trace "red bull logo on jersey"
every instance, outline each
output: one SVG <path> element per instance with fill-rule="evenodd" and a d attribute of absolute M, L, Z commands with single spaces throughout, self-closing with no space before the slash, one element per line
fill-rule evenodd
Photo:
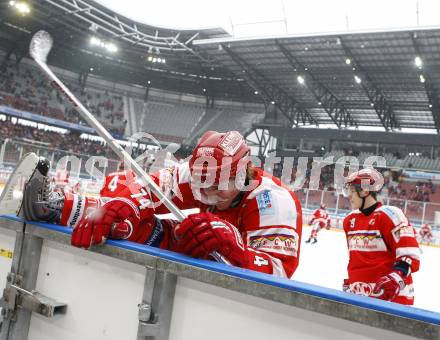
<path fill-rule="evenodd" d="M 248 244 L 253 248 L 258 250 L 271 252 L 291 256 L 297 256 L 298 246 L 298 237 L 290 229 L 285 229 L 289 232 L 285 234 L 281 233 L 266 233 L 262 234 L 261 232 L 250 232 L 248 236 Z"/>

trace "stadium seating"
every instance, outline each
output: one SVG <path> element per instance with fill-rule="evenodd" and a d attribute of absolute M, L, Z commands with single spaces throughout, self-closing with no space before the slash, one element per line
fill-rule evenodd
<path fill-rule="evenodd" d="M 248 110 L 239 110 L 236 108 L 212 108 L 207 110 L 205 115 L 197 124 L 193 129 L 194 133 L 187 141 L 188 144 L 194 143 L 197 139 L 200 136 L 205 132 L 211 130 L 222 132 L 236 130 L 244 134 L 251 128 L 253 122 L 264 115 L 262 113 Z"/>
<path fill-rule="evenodd" d="M 145 103 L 139 100 L 134 100 L 134 107 L 139 124 L 140 131 L 151 133 L 158 139 L 164 141 L 176 142 L 181 143 L 190 133 L 193 127 L 205 113 L 205 107 L 202 105 L 182 103 L 169 103 L 154 101 L 149 101 Z"/>
<path fill-rule="evenodd" d="M 323 158 L 328 158 L 333 157 L 333 161 L 336 161 L 340 158 L 346 155 L 345 154 L 342 150 L 333 150 L 331 151 L 326 153 Z"/>
<path fill-rule="evenodd" d="M 426 157 L 420 156 L 407 155 L 402 161 L 402 167 L 409 168 L 417 169 L 440 170 L 440 160 L 438 159 L 431 159 Z"/>
<path fill-rule="evenodd" d="M 46 116 L 76 123 L 84 123 L 74 109 L 71 104 L 62 98 L 60 94 L 50 87 L 47 81 L 39 72 L 36 68 L 26 63 L 17 64 L 12 62 L 6 62 L 3 66 L 0 78 L 0 94 L 3 99 L 3 104 L 19 109 Z M 79 85 L 66 80 L 63 80 L 66 84 L 78 98 L 101 122 L 109 131 L 121 137 L 123 135 L 125 127 L 125 121 L 123 111 L 123 102 L 122 97 L 116 94 L 111 94 L 106 91 L 101 91 L 94 89 L 86 88 L 82 90 Z"/>
<path fill-rule="evenodd" d="M 408 155 L 402 159 L 398 159 L 395 155 L 388 153 L 379 155 L 385 158 L 387 167 L 408 168 L 423 170 L 431 170 L 440 171 L 440 159 L 431 159 L 427 157 L 420 156 Z M 341 157 L 348 155 L 346 151 L 342 150 L 333 150 L 326 153 L 324 157 L 334 156 L 335 161 L 336 160 Z M 367 152 L 361 152 L 356 156 L 361 164 L 365 161 L 366 158 L 373 156 L 375 156 L 375 154 Z"/>
<path fill-rule="evenodd" d="M 139 97 L 124 93 L 125 98 L 104 88 L 94 86 L 83 89 L 74 81 L 63 79 L 77 96 L 103 124 L 111 132 L 121 135 L 125 129 L 125 112 L 132 110 L 136 119 L 135 126 L 137 131 L 149 132 L 161 142 L 173 142 L 190 145 L 195 144 L 199 136 L 209 130 L 225 131 L 234 130 L 246 133 L 257 119 L 261 119 L 264 115 L 252 109 L 223 106 L 208 108 L 202 103 L 151 96 L 146 103 Z M 5 63 L 0 78 L 0 104 L 42 115 L 76 123 L 85 124 L 71 105 L 49 86 L 34 67 L 26 63 L 17 64 Z M 65 155 L 72 154 L 85 159 L 90 155 L 100 155 L 115 158 L 108 147 L 99 142 L 81 139 L 78 133 L 68 131 L 61 136 L 58 132 L 41 130 L 34 127 L 20 125 L 8 120 L 0 123 L 0 146 L 5 145 L 2 162 L 15 165 L 24 153 L 37 150 L 38 153 L 55 161 Z M 434 202 L 440 202 L 440 186 L 429 183 L 415 183 L 401 176 L 396 182 L 386 181 L 384 192 L 386 200 L 405 209 L 410 219 L 420 219 L 423 214 L 428 221 L 434 220 L 434 213 L 440 209 Z M 349 209 L 349 202 L 334 193 L 333 167 L 327 166 L 322 171 L 318 190 L 296 190 L 301 202 L 313 208 L 324 202 L 331 209 L 345 210 Z M 394 154 L 386 153 L 382 155 L 386 161 L 387 167 L 395 167 L 432 170 L 440 170 L 440 159 L 432 159 L 420 156 L 409 155 L 400 160 Z M 336 150 L 325 153 L 324 158 L 333 157 L 334 162 L 345 155 L 356 156 L 361 164 L 374 153 L 355 150 Z M 132 107 L 124 107 L 126 102 L 133 103 Z M 305 188 L 309 187 L 307 180 Z"/>
<path fill-rule="evenodd" d="M 249 112 L 246 110 L 242 110 L 227 108 L 206 108 L 205 105 L 180 102 L 161 102 L 157 100 L 150 100 L 145 103 L 137 98 L 134 102 L 134 108 L 139 129 L 146 132 L 151 133 L 160 140 L 188 144 L 194 144 L 200 135 L 209 130 L 214 130 L 222 132 L 233 130 L 237 130 L 244 134 L 250 128 L 257 117 L 261 116 L 261 113 Z"/>

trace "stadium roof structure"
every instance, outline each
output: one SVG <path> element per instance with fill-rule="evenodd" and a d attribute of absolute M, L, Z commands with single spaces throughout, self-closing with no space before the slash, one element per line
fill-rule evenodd
<path fill-rule="evenodd" d="M 137 23 L 118 14 L 91 0 L 37 0 L 29 2 L 32 10 L 26 15 L 20 15 L 11 4 L 17 1 L 3 1 L 0 5 L 0 47 L 8 53 L 17 54 L 21 57 L 26 56 L 31 36 L 37 31 L 43 29 L 47 30 L 54 37 L 54 47 L 48 59 L 50 64 L 81 73 L 88 73 L 92 68 L 94 74 L 111 80 L 143 85 L 150 84 L 154 87 L 202 95 L 204 89 L 219 93 L 241 93 L 241 86 L 228 71 L 215 67 L 192 47 L 193 40 L 197 38 L 201 39 L 230 36 L 223 28 L 213 28 L 197 30 L 176 30 L 155 27 Z M 91 37 L 94 37 L 105 43 L 111 43 L 119 49 L 116 53 L 109 53 L 105 49 L 90 45 Z"/>
<path fill-rule="evenodd" d="M 335 126 L 339 128 L 373 127 L 391 131 L 412 128 L 440 131 L 440 28 L 361 33 L 321 34 L 306 36 L 293 36 L 233 39 L 221 28 L 215 29 L 179 31 L 154 27 L 134 22 L 90 0 L 36 0 L 30 2 L 32 9 L 28 16 L 19 16 L 6 1 L 0 4 L 0 48 L 19 57 L 26 56 L 31 35 L 38 30 L 46 29 L 54 36 L 55 44 L 48 63 L 82 74 L 91 72 L 108 80 L 128 83 L 154 87 L 220 99 L 229 99 L 245 102 L 266 103 L 266 112 L 281 113 L 283 126 Z M 113 43 L 119 48 L 117 53 L 111 54 L 89 45 L 91 36 Z M 153 57 L 165 59 L 167 63 L 151 63 L 148 59 Z"/>
<path fill-rule="evenodd" d="M 245 39 L 231 39 L 225 38 L 194 41 L 201 54 L 229 70 L 237 76 L 244 79 L 265 102 L 274 106 L 292 126 L 319 124 L 331 124 L 340 128 L 351 127 L 372 126 L 381 127 L 387 131 L 397 130 L 405 128 L 440 129 L 440 28 L 403 31 L 339 34 L 326 34 L 302 37 L 298 36 Z"/>

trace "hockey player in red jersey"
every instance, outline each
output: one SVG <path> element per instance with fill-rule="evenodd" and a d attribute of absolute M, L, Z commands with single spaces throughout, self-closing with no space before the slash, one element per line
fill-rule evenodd
<path fill-rule="evenodd" d="M 103 187 L 100 191 L 101 198 L 111 198 L 118 197 L 119 193 L 126 189 L 128 184 L 134 182 L 136 179 L 136 175 L 133 170 L 124 170 L 124 163 L 120 162 L 118 166 L 118 171 L 112 172 L 106 176 Z"/>
<path fill-rule="evenodd" d="M 65 210 L 66 202 L 57 211 L 57 218 L 50 221 L 71 221 L 65 225 L 75 227 L 72 236 L 72 245 L 85 248 L 101 243 L 107 238 L 127 240 L 174 250 L 198 258 L 210 258 L 211 252 L 217 252 L 227 259 L 233 265 L 282 277 L 291 278 L 298 264 L 300 249 L 302 225 L 302 211 L 299 201 L 294 194 L 277 179 L 254 166 L 250 160 L 250 150 L 241 135 L 235 131 L 224 133 L 209 131 L 202 136 L 189 161 L 160 171 L 152 176 L 155 181 L 180 209 L 199 208 L 201 212 L 187 217 L 182 223 L 172 228 L 172 223 L 155 218 L 153 214 L 168 213 L 166 207 L 149 195 L 148 190 L 136 181 L 132 182 L 114 198 L 101 206 L 99 202 L 95 206 L 98 210 L 86 216 L 83 212 L 85 200 L 77 196 L 76 201 L 83 200 L 83 207 L 72 206 Z M 72 223 L 70 216 L 81 216 L 80 221 L 76 220 Z"/>
<path fill-rule="evenodd" d="M 414 294 L 412 274 L 419 269 L 420 251 L 414 230 L 404 213 L 397 207 L 383 205 L 377 201 L 377 193 L 381 190 L 383 183 L 383 178 L 381 174 L 373 169 L 366 168 L 354 173 L 347 178 L 344 190 L 354 210 L 344 218 L 343 227 L 346 235 L 349 252 L 348 279 L 344 280 L 343 290 L 350 292 L 412 306 L 414 299 Z"/>
<path fill-rule="evenodd" d="M 308 240 L 305 242 L 315 244 L 317 241 L 317 236 L 320 229 L 325 228 L 329 229 L 330 227 L 330 219 L 328 214 L 326 210 L 325 211 L 326 206 L 325 204 L 321 204 L 319 209 L 317 209 L 313 212 L 312 217 L 309 223 L 309 224 L 312 228 L 311 233 Z"/>
<path fill-rule="evenodd" d="M 431 226 L 428 224 L 423 224 L 420 229 L 419 234 L 419 240 L 420 242 L 431 243 L 433 239 L 433 235 Z"/>

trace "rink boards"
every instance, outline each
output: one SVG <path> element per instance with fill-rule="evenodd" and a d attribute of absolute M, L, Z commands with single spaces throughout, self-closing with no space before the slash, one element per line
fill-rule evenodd
<path fill-rule="evenodd" d="M 67 313 L 49 318 L 33 313 L 30 319 L 29 339 L 136 339 L 139 325 L 138 305 L 142 299 L 147 268 L 169 273 L 177 276 L 169 334 L 169 339 L 262 339 L 273 338 L 282 339 L 295 337 L 337 339 L 344 337 L 363 339 L 410 339 L 409 334 L 434 339 L 439 337 L 440 314 L 366 298 L 357 297 L 334 290 L 294 281 L 277 279 L 270 276 L 207 261 L 193 259 L 170 252 L 121 241 L 109 241 L 107 245 L 88 251 L 74 248 L 69 245 L 69 230 L 62 227 L 35 223 L 26 225 L 26 232 L 43 239 L 39 269 L 35 285 L 37 291 L 67 304 Z M 23 228 L 22 221 L 9 218 L 0 218 L 0 248 L 9 252 L 13 249 L 17 231 Z M 11 266 L 11 260 L 7 253 L 0 257 L 0 286 L 4 287 L 6 283 L 5 277 Z"/>

